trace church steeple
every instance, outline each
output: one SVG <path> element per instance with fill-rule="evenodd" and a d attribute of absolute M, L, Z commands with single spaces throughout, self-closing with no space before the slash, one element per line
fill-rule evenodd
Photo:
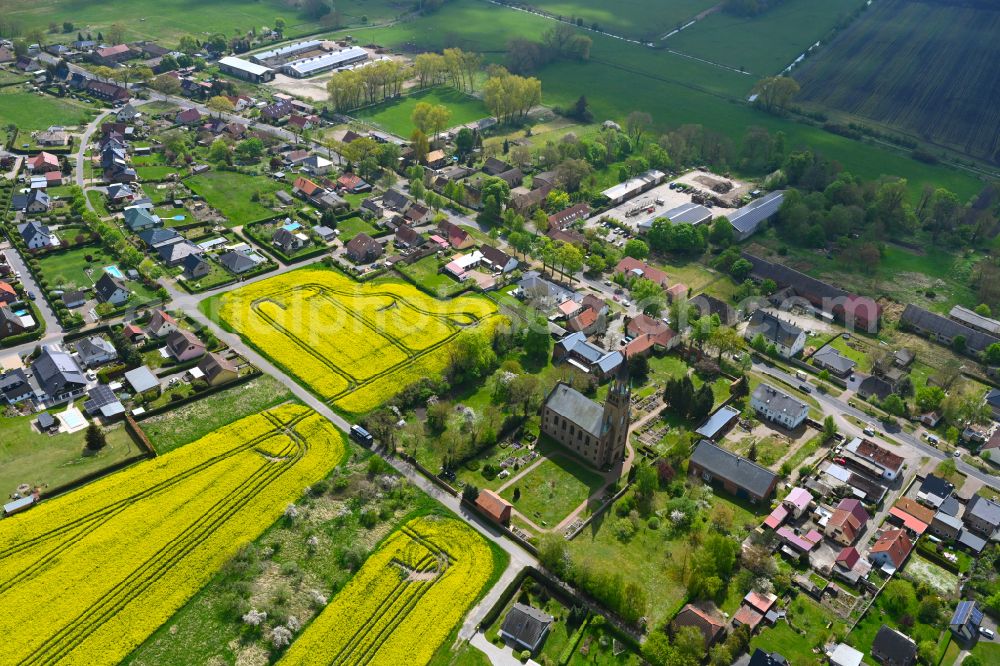
<path fill-rule="evenodd" d="M 612 381 L 604 406 L 604 441 L 602 461 L 604 465 L 613 465 L 623 457 L 627 440 L 630 422 L 630 403 L 631 391 L 626 367 L 623 362 L 620 370 Z"/>

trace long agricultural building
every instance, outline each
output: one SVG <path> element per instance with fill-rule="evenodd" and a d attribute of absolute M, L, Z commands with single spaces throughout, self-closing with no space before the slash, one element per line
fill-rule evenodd
<path fill-rule="evenodd" d="M 368 52 L 360 47 L 350 47 L 318 56 L 292 61 L 282 66 L 282 72 L 289 76 L 297 78 L 302 78 L 345 67 L 368 60 Z"/>
<path fill-rule="evenodd" d="M 251 55 L 250 58 L 253 62 L 263 65 L 274 66 L 282 64 L 300 57 L 304 54 L 323 49 L 324 40 L 315 39 L 311 40 L 293 43 L 285 46 L 261 52 Z"/>
<path fill-rule="evenodd" d="M 261 83 L 273 80 L 275 75 L 275 71 L 268 67 L 246 60 L 237 57 L 229 56 L 221 58 L 218 62 L 219 68 L 222 72 L 244 80 L 256 83 Z"/>

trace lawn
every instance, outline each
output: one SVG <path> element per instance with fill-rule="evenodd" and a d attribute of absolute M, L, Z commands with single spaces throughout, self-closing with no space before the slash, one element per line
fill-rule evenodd
<path fill-rule="evenodd" d="M 491 115 L 480 99 L 471 97 L 452 88 L 434 88 L 405 96 L 371 107 L 360 110 L 352 113 L 356 118 L 379 126 L 387 131 L 402 137 L 409 137 L 414 129 L 411 119 L 412 112 L 418 103 L 423 102 L 435 105 L 445 105 L 451 112 L 449 127 L 465 124 Z"/>
<path fill-rule="evenodd" d="M 440 272 L 438 258 L 434 255 L 423 258 L 412 264 L 407 264 L 400 262 L 396 264 L 396 268 L 400 273 L 409 278 L 422 289 L 438 297 L 445 298 L 458 293 L 467 288 L 464 284 Z"/>
<path fill-rule="evenodd" d="M 281 184 L 263 176 L 251 176 L 235 172 L 215 170 L 187 178 L 183 181 L 192 191 L 200 196 L 210 205 L 227 218 L 229 227 L 239 226 L 273 216 L 275 212 L 252 200 L 253 195 L 259 193 L 273 193 L 283 188 Z"/>
<path fill-rule="evenodd" d="M 996 664 L 1000 663 L 1000 644 L 993 642 L 979 641 L 973 648 L 971 653 L 979 658 L 982 664 Z M 946 666 L 944 663 L 942 666 Z"/>
<path fill-rule="evenodd" d="M 341 241 L 346 244 L 359 233 L 365 233 L 372 236 L 378 232 L 370 223 L 360 216 L 352 216 L 338 221 L 336 227 L 340 234 Z"/>
<path fill-rule="evenodd" d="M 258 378 L 224 391 L 212 395 L 174 410 L 141 421 L 140 426 L 160 455 L 205 435 L 243 417 L 258 413 L 292 398 L 290 391 L 278 381 L 267 374 Z"/>
<path fill-rule="evenodd" d="M 512 502 L 515 508 L 533 522 L 543 528 L 553 527 L 565 518 L 577 507 L 584 503 L 591 494 L 601 488 L 604 482 L 603 477 L 591 468 L 565 454 L 553 454 L 500 495 Z M 515 488 L 521 492 L 518 501 L 513 499 Z"/>
<path fill-rule="evenodd" d="M 90 245 L 59 252 L 47 254 L 38 259 L 41 271 L 54 288 L 90 288 L 101 276 L 99 270 L 105 267 L 116 263 L 116 259 L 102 246 Z M 87 256 L 92 258 L 91 263 L 86 260 Z"/>
<path fill-rule="evenodd" d="M 751 651 L 758 647 L 769 652 L 779 652 L 792 664 L 798 666 L 826 664 L 827 660 L 823 653 L 815 654 L 813 648 L 821 647 L 835 635 L 843 632 L 845 626 L 824 608 L 803 594 L 799 594 L 789 607 L 787 621 L 780 620 L 772 627 L 767 627 L 751 640 Z M 851 640 L 851 644 L 861 649 L 861 644 Z M 832 622 L 832 627 L 827 628 L 827 624 Z M 870 639 L 866 645 L 871 645 Z"/>
<path fill-rule="evenodd" d="M 142 452 L 121 425 L 113 427 L 106 434 L 107 446 L 95 455 L 83 455 L 85 431 L 52 435 L 39 434 L 31 425 L 37 416 L 20 416 L 9 418 L 0 418 L 0 493 L 5 497 L 13 493 L 19 484 L 26 483 L 30 485 L 53 488 L 115 464 Z M 60 407 L 50 413 L 65 411 L 65 407 Z"/>
<path fill-rule="evenodd" d="M 179 170 L 177 167 L 166 165 L 141 165 L 135 167 L 138 178 L 143 182 L 156 181 L 162 181 L 172 174 L 177 174 Z"/>
<path fill-rule="evenodd" d="M 916 618 L 916 612 L 907 613 L 889 612 L 882 605 L 883 596 L 881 594 L 872 606 L 848 636 L 847 642 L 866 653 L 866 663 L 877 663 L 871 656 L 871 646 L 878 631 L 883 624 L 899 630 L 909 636 L 918 644 L 927 640 L 937 643 L 943 631 L 948 631 L 936 625 L 929 625 L 916 620 L 912 626 L 904 626 L 899 622 L 903 616 Z M 903 583 L 909 585 L 908 581 L 900 581 L 894 580 L 891 584 Z"/>
<path fill-rule="evenodd" d="M 252 3 L 235 0 L 220 0 L 194 5 L 184 0 L 138 0 L 128 3 L 81 3 L 74 0 L 42 0 L 36 3 L 25 0 L 14 0 L 6 4 L 5 17 L 23 27 L 25 31 L 35 28 L 45 31 L 51 22 L 73 21 L 73 32 L 48 35 L 50 41 L 73 41 L 78 31 L 91 32 L 95 38 L 99 31 L 107 31 L 114 23 L 124 27 L 126 41 L 145 39 L 153 40 L 167 47 L 174 47 L 183 35 L 192 35 L 202 39 L 214 33 L 245 34 L 252 29 L 260 30 L 261 26 L 274 26 L 275 17 L 281 17 L 287 22 L 283 35 L 288 38 L 315 31 L 320 24 L 309 20 L 290 5 L 279 0 L 262 0 Z M 371 23 L 389 19 L 401 13 L 400 5 L 392 0 L 345 0 L 336 4 L 344 25 L 361 25 L 364 17 Z"/>
<path fill-rule="evenodd" d="M 87 197 L 93 206 L 97 214 L 102 217 L 107 217 L 111 214 L 106 205 L 106 197 L 102 192 L 95 190 L 91 190 L 87 192 Z"/>
<path fill-rule="evenodd" d="M 53 125 L 75 126 L 87 123 L 96 114 L 95 110 L 91 107 L 69 99 L 62 99 L 43 94 L 24 92 L 14 92 L 15 88 L 0 89 L 0 123 L 5 126 L 12 123 L 18 126 L 19 130 L 24 133 L 48 128 Z M 30 142 L 30 138 L 26 134 L 20 138 L 20 143 Z"/>

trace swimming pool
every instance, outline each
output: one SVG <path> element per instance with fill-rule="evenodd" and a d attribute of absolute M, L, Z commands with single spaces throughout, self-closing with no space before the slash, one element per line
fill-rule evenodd
<path fill-rule="evenodd" d="M 187 218 L 183 215 L 178 214 L 178 215 L 173 216 L 172 219 L 176 221 L 182 221 L 186 219 Z"/>
<path fill-rule="evenodd" d="M 112 265 L 104 267 L 104 271 L 113 277 L 119 279 L 124 279 L 124 275 L 116 265 Z"/>
<path fill-rule="evenodd" d="M 14 312 L 15 315 L 21 317 L 26 316 L 30 313 L 29 312 L 25 310 L 22 310 Z"/>
<path fill-rule="evenodd" d="M 57 415 L 60 420 L 65 426 L 67 430 L 72 430 L 83 426 L 86 422 L 83 416 L 79 410 L 75 408 L 71 408 Z"/>
<path fill-rule="evenodd" d="M 284 224 L 282 228 L 290 232 L 293 232 L 301 228 L 301 224 L 297 222 L 290 222 L 292 223 Z"/>

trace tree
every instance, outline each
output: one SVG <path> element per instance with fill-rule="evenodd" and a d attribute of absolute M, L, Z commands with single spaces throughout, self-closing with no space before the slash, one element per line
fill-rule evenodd
<path fill-rule="evenodd" d="M 116 45 L 123 43 L 125 38 L 124 35 L 125 33 L 124 28 L 121 24 L 115 23 L 109 28 L 108 39 L 111 43 Z"/>
<path fill-rule="evenodd" d="M 644 278 L 638 278 L 632 284 L 630 288 L 630 292 L 635 303 L 641 308 L 644 313 L 654 316 L 658 316 L 662 312 L 665 296 L 662 287 L 651 280 Z"/>
<path fill-rule="evenodd" d="M 751 94 L 756 96 L 754 103 L 758 106 L 771 113 L 784 112 L 794 96 L 799 92 L 799 85 L 793 78 L 781 76 L 762 78 L 754 87 Z"/>
<path fill-rule="evenodd" d="M 276 31 L 280 37 L 282 35 L 286 26 L 286 20 L 282 17 L 276 17 L 273 22 L 275 33 Z"/>
<path fill-rule="evenodd" d="M 167 74 L 161 74 L 154 79 L 150 85 L 153 89 L 160 93 L 165 97 L 171 95 L 178 95 L 181 91 L 181 84 L 179 80 Z"/>
<path fill-rule="evenodd" d="M 214 140 L 210 147 L 208 156 L 210 161 L 217 163 L 228 163 L 230 156 L 229 146 L 222 138 Z"/>
<path fill-rule="evenodd" d="M 900 617 L 906 614 L 913 614 L 917 607 L 917 599 L 916 592 L 912 584 L 908 581 L 901 579 L 894 579 L 887 584 L 884 590 L 882 599 L 884 608 L 891 613 L 893 617 Z"/>
<path fill-rule="evenodd" d="M 461 378 L 477 378 L 485 376 L 496 364 L 497 358 L 489 334 L 479 329 L 466 329 L 457 336 L 453 345 L 451 363 L 453 369 Z"/>
<path fill-rule="evenodd" d="M 103 430 L 95 423 L 91 423 L 87 428 L 85 435 L 85 445 L 88 450 L 94 452 L 101 450 L 106 444 L 106 439 Z"/>
<path fill-rule="evenodd" d="M 494 177 L 486 178 L 481 187 L 481 211 L 479 215 L 479 220 L 491 226 L 495 226 L 500 223 L 503 210 L 510 200 L 510 187 L 504 180 Z"/>
<path fill-rule="evenodd" d="M 547 361 L 552 347 L 552 339 L 544 319 L 537 319 L 532 322 L 530 322 L 525 332 L 523 347 L 528 359 L 536 363 L 543 363 Z"/>
<path fill-rule="evenodd" d="M 713 245 L 720 247 L 727 247 L 731 245 L 734 239 L 734 231 L 732 225 L 727 217 L 723 216 L 718 218 L 713 222 L 711 231 L 709 238 Z"/>
<path fill-rule="evenodd" d="M 589 108 L 589 104 L 587 99 L 585 96 L 581 95 L 573 105 L 573 106 L 564 113 L 569 117 L 583 123 L 589 123 L 593 121 L 593 115 Z"/>
<path fill-rule="evenodd" d="M 921 388 L 917 391 L 915 400 L 918 407 L 923 413 L 935 411 L 939 409 L 944 400 L 945 396 L 944 390 L 936 386 L 928 385 Z"/>
<path fill-rule="evenodd" d="M 649 247 L 642 239 L 632 238 L 627 241 L 624 246 L 623 251 L 624 256 L 639 259 L 646 259 L 649 255 Z"/>
<path fill-rule="evenodd" d="M 232 113 L 234 109 L 233 103 L 226 97 L 221 95 L 211 97 L 205 105 L 210 109 L 218 113 L 220 117 L 224 113 Z"/>
<path fill-rule="evenodd" d="M 429 151 L 429 140 L 425 133 L 418 129 L 415 129 L 411 135 L 411 145 L 413 149 L 415 161 L 419 164 L 424 162 Z"/>
<path fill-rule="evenodd" d="M 825 442 L 833 439 L 838 432 L 838 428 L 834 419 L 832 416 L 828 415 L 824 420 L 823 425 L 823 434 Z"/>
<path fill-rule="evenodd" d="M 435 105 L 425 102 L 418 102 L 411 114 L 411 121 L 415 127 L 425 134 L 429 135 L 432 139 L 435 138 L 446 128 L 451 117 L 451 111 L 445 105 Z"/>
<path fill-rule="evenodd" d="M 456 151 L 459 157 L 464 157 L 470 154 L 474 149 L 476 140 L 473 131 L 466 127 L 462 127 L 457 134 L 455 139 Z"/>
<path fill-rule="evenodd" d="M 558 165 L 555 170 L 556 181 L 558 186 L 565 191 L 570 193 L 577 192 L 584 181 L 591 173 L 593 169 L 587 161 L 580 159 L 571 158 L 565 160 Z"/>
<path fill-rule="evenodd" d="M 1000 343 L 993 343 L 984 351 L 983 358 L 984 363 L 989 366 L 1000 366 Z"/>
<path fill-rule="evenodd" d="M 525 118 L 532 108 L 541 102 L 541 82 L 536 78 L 521 77 L 507 72 L 502 72 L 487 79 L 483 89 L 483 101 L 490 112 L 501 123 L 508 123 Z"/>
<path fill-rule="evenodd" d="M 626 131 L 634 146 L 639 146 L 643 133 L 652 125 L 652 118 L 649 113 L 638 111 L 632 111 L 626 118 Z"/>
<path fill-rule="evenodd" d="M 470 503 L 475 503 L 478 498 L 480 491 L 477 486 L 471 484 L 467 484 L 463 487 L 462 494 L 462 499 Z"/>
<path fill-rule="evenodd" d="M 265 149 L 263 142 L 258 137 L 254 137 L 239 142 L 236 146 L 236 153 L 240 160 L 246 162 L 255 162 L 261 158 Z"/>

